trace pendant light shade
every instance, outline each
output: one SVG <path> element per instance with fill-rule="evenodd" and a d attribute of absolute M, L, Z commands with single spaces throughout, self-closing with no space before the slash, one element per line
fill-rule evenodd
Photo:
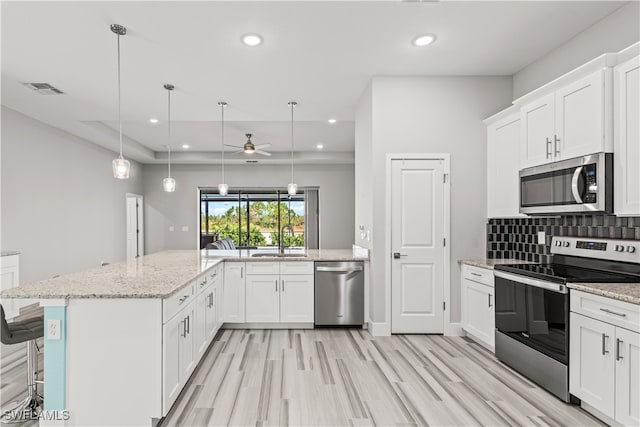
<path fill-rule="evenodd" d="M 168 96 L 167 133 L 168 164 L 168 177 L 163 179 L 163 188 L 165 192 L 174 192 L 176 188 L 176 183 L 175 179 L 171 177 L 171 93 L 174 88 L 173 84 L 165 84 L 164 87 L 167 91 Z"/>
<path fill-rule="evenodd" d="M 116 24 L 111 24 L 110 29 L 117 37 L 117 72 L 118 94 L 118 111 L 119 133 L 119 157 L 113 160 L 112 163 L 114 178 L 121 179 L 128 179 L 130 170 L 130 162 L 123 158 L 122 122 L 121 115 L 121 81 L 120 48 L 120 37 L 126 35 L 126 29 L 124 26 Z"/>
<path fill-rule="evenodd" d="M 224 163 L 225 157 L 225 145 L 224 120 L 224 110 L 227 106 L 227 102 L 221 101 L 217 103 L 221 110 L 221 142 L 222 146 L 221 157 L 221 182 L 218 186 L 218 190 L 220 195 L 224 196 L 228 194 L 228 184 L 225 183 L 225 167 Z"/>
<path fill-rule="evenodd" d="M 297 105 L 297 102 L 293 101 L 289 101 L 288 105 L 291 109 L 291 182 L 287 185 L 288 195 L 295 195 L 297 192 L 297 184 L 294 183 L 293 161 L 294 149 L 294 120 L 293 113 L 294 109 Z"/>

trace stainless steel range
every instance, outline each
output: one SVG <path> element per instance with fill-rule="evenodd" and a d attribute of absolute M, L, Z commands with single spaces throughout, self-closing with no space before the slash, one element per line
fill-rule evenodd
<path fill-rule="evenodd" d="M 553 237 L 551 251 L 553 255 L 551 264 L 531 264 L 499 265 L 495 266 L 495 353 L 499 359 L 566 402 L 570 400 L 568 385 L 569 381 L 569 293 L 567 283 L 593 282 L 598 283 L 636 283 L 640 284 L 640 241 L 629 241 L 566 237 Z"/>

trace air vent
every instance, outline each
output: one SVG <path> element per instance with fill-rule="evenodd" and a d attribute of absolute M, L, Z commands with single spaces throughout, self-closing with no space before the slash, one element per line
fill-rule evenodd
<path fill-rule="evenodd" d="M 258 160 L 246 160 L 246 163 L 250 164 L 254 164 L 258 163 Z"/>
<path fill-rule="evenodd" d="M 27 87 L 35 91 L 40 94 L 45 95 L 56 95 L 63 94 L 64 92 L 47 83 L 22 83 Z"/>

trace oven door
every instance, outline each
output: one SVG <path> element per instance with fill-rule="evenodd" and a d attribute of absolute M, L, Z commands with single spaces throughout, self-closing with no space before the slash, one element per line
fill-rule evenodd
<path fill-rule="evenodd" d="M 612 188 L 611 169 L 611 154 L 599 153 L 591 155 L 552 163 L 525 169 L 520 172 L 520 213 L 532 214 L 610 211 L 612 207 L 611 188 Z"/>
<path fill-rule="evenodd" d="M 495 270 L 495 324 L 497 330 L 522 343 L 564 364 L 568 364 L 569 330 L 569 294 L 566 285 L 544 281 Z"/>

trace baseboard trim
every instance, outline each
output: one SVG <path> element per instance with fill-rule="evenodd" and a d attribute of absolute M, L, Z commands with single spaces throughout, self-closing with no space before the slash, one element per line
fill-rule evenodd
<path fill-rule="evenodd" d="M 314 329 L 314 323 L 224 323 L 221 329 Z"/>
<path fill-rule="evenodd" d="M 377 322 L 369 321 L 368 325 L 368 329 L 372 336 L 391 336 L 391 331 L 390 324 L 386 322 Z"/>
<path fill-rule="evenodd" d="M 598 410 L 581 400 L 580 407 L 591 415 L 603 422 L 607 423 L 609 425 L 613 426 L 618 424 L 615 420 L 607 416 Z"/>
<path fill-rule="evenodd" d="M 461 323 L 447 323 L 449 324 L 445 324 L 445 331 L 444 335 L 447 336 L 464 336 L 465 332 L 462 327 Z"/>

